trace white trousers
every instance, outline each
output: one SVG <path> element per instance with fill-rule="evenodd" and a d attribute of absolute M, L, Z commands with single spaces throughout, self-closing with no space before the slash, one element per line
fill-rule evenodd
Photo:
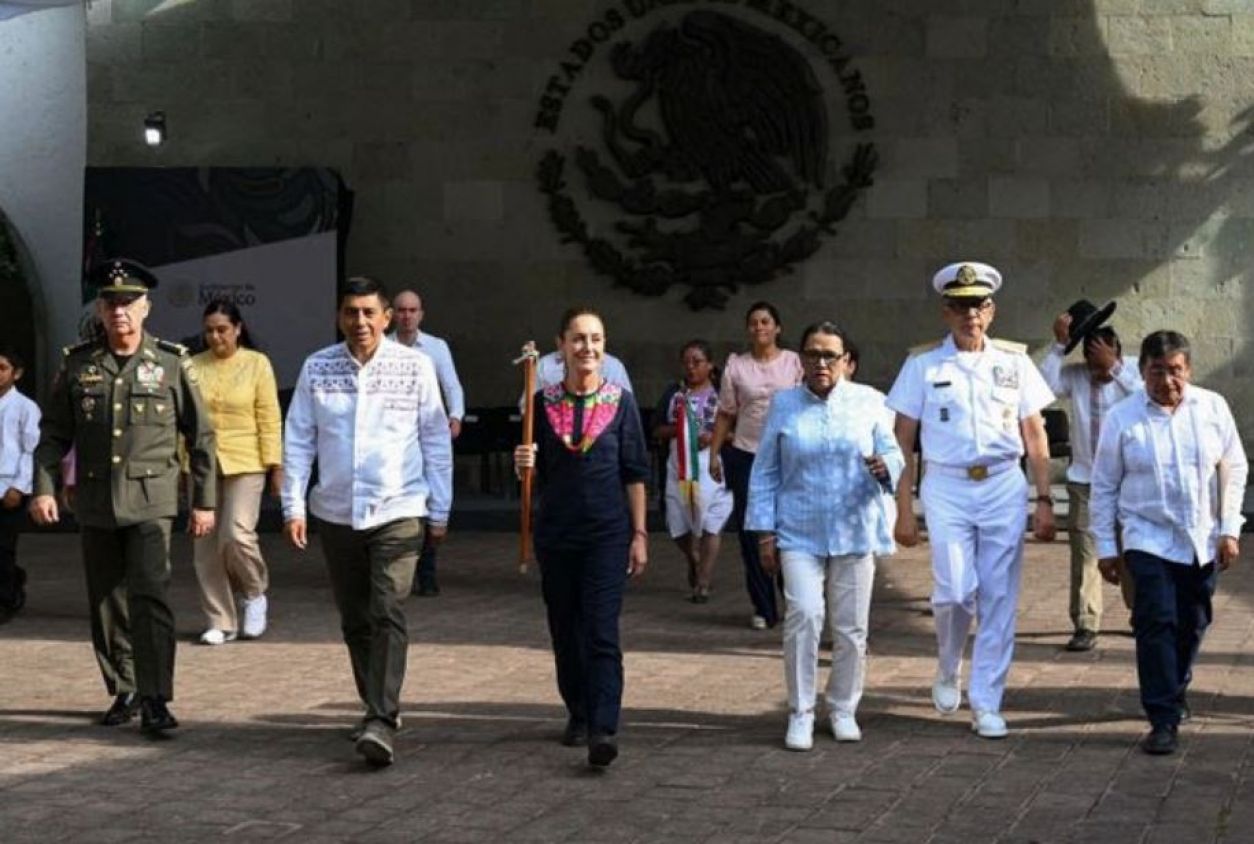
<path fill-rule="evenodd" d="M 973 620 L 979 621 L 972 652 L 968 697 L 972 710 L 999 711 L 1013 654 L 1017 605 L 1026 525 L 1027 480 L 1020 470 L 1011 469 L 978 481 L 931 473 L 924 476 L 920 492 L 931 545 L 934 583 L 932 600 L 938 645 L 939 667 L 943 674 L 956 676 L 960 670 L 967 637 Z"/>
<path fill-rule="evenodd" d="M 833 640 L 832 668 L 827 686 L 827 704 L 831 713 L 854 716 L 862 695 L 865 676 L 867 634 L 875 565 L 873 555 L 822 557 L 795 551 L 784 551 L 780 555 L 787 608 L 783 635 L 785 675 L 790 709 L 794 712 L 808 712 L 815 706 L 820 638 L 825 617 L 829 617 Z"/>

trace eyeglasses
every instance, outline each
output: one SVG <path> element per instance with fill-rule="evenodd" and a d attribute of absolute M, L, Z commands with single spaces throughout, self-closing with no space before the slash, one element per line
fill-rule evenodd
<path fill-rule="evenodd" d="M 987 298 L 976 301 L 970 300 L 947 300 L 944 306 L 951 311 L 960 314 L 965 314 L 971 311 L 975 311 L 978 313 L 984 313 L 988 311 L 993 307 L 993 303 L 992 299 Z"/>
<path fill-rule="evenodd" d="M 801 354 L 804 361 L 809 364 L 821 366 L 825 368 L 829 368 L 847 356 L 847 352 L 842 352 L 838 353 L 829 351 L 811 350 L 804 350 Z"/>

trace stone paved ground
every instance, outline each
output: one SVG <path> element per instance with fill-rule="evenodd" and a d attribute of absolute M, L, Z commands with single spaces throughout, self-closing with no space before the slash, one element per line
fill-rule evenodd
<path fill-rule="evenodd" d="M 1097 652 L 1076 656 L 1059 650 L 1067 635 L 1065 544 L 1029 545 L 1017 656 L 1006 706 L 1013 734 L 995 743 L 972 737 L 965 718 L 942 719 L 931 709 L 928 688 L 933 668 L 925 555 L 917 550 L 881 564 L 873 613 L 872 657 L 860 745 L 839 745 L 821 736 L 809 755 L 783 750 L 784 698 L 778 634 L 750 631 L 731 542 L 723 550 L 714 601 L 700 608 L 682 601 L 680 558 L 659 534 L 653 537 L 654 568 L 630 593 L 624 620 L 628 684 L 622 758 L 604 776 L 587 771 L 580 752 L 557 745 L 564 716 L 555 692 L 536 578 L 516 573 L 510 534 L 455 535 L 443 557 L 445 595 L 408 603 L 413 637 L 398 764 L 379 773 L 364 769 L 343 734 L 358 712 L 319 554 L 295 555 L 270 534 L 262 538 L 273 567 L 273 627 L 264 640 L 210 649 L 193 644 L 199 626 L 187 542 L 178 543 L 175 601 L 181 638 L 175 711 L 184 725 L 172 742 L 150 742 L 133 728 L 105 729 L 91 723 L 106 701 L 91 657 L 75 535 L 24 536 L 21 551 L 32 573 L 28 612 L 0 630 L 0 841 L 283 840 L 302 841 L 896 842 L 1065 841 L 1139 842 L 1250 841 L 1254 834 L 1252 621 L 1254 556 L 1224 579 L 1192 694 L 1195 716 L 1175 757 L 1149 758 L 1135 748 L 1142 732 L 1128 636 L 1105 635 Z M 1107 617 L 1117 632 L 1127 621 L 1121 608 Z"/>

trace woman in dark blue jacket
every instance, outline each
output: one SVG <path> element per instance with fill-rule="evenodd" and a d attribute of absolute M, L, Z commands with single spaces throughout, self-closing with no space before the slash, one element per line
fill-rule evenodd
<path fill-rule="evenodd" d="M 606 347 L 603 321 L 591 308 L 568 309 L 561 320 L 560 347 L 566 378 L 534 395 L 536 447 L 520 446 L 515 451 L 516 470 L 537 467 L 541 492 L 534 541 L 555 659 L 558 688 L 570 716 L 561 741 L 568 746 L 587 745 L 589 765 L 605 767 L 615 759 L 623 685 L 622 654 L 619 643 L 619 619 L 627 576 L 640 576 L 647 563 L 646 491 L 649 463 L 640 417 L 632 393 L 606 381 L 600 373 Z"/>

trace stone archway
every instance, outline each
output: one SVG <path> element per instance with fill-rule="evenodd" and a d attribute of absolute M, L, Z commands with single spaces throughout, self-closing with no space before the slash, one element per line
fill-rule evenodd
<path fill-rule="evenodd" d="M 33 398 L 40 398 L 44 384 L 41 375 L 46 343 L 46 333 L 40 330 L 44 323 L 39 305 L 38 290 L 31 262 L 18 233 L 0 209 L 0 342 L 17 350 L 23 356 L 25 374 L 18 386 L 25 393 Z"/>

